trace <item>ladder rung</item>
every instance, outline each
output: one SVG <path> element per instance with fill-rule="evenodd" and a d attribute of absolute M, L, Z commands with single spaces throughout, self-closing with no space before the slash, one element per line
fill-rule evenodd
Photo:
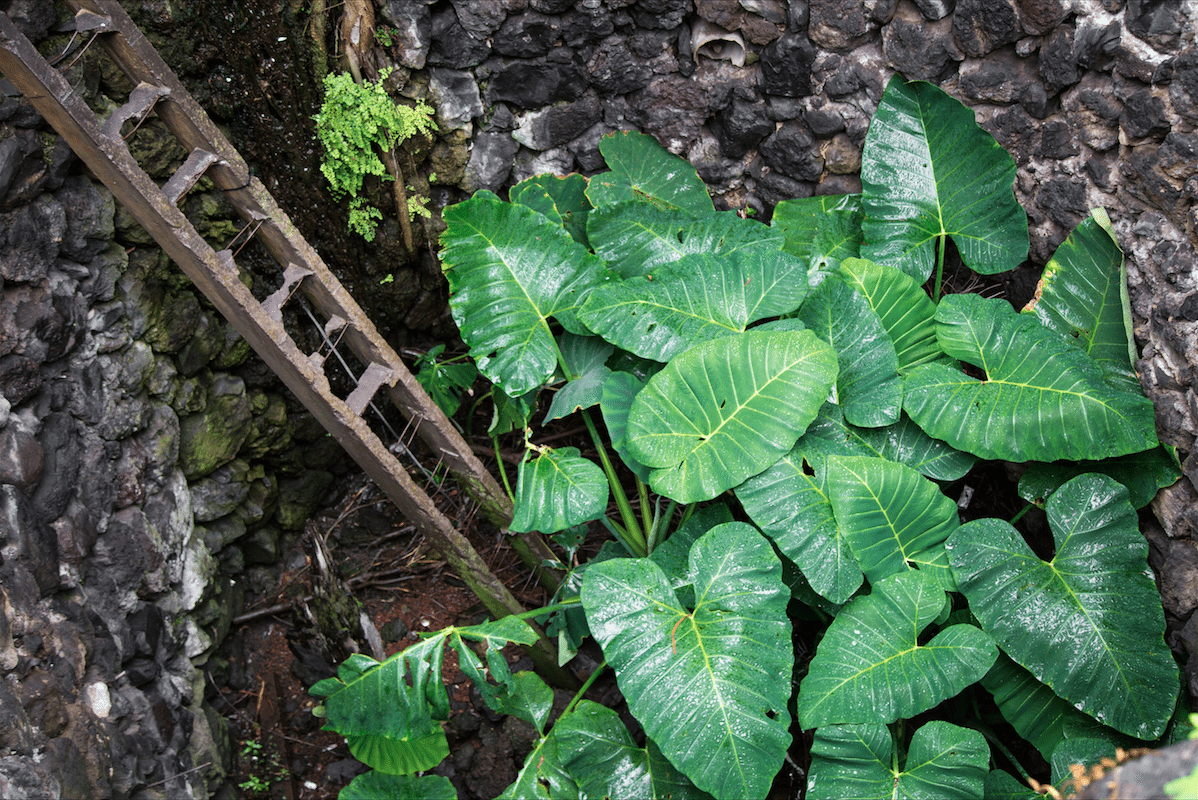
<path fill-rule="evenodd" d="M 359 380 L 357 386 L 347 398 L 345 402 L 356 415 L 361 416 L 380 386 L 390 381 L 394 370 L 378 362 L 370 364 Z"/>
<path fill-rule="evenodd" d="M 153 85 L 142 81 L 132 92 L 127 102 L 118 108 L 103 125 L 102 131 L 105 135 L 116 138 L 120 138 L 120 130 L 125 122 L 135 117 L 141 118 L 148 114 L 160 97 L 167 95 L 170 91 L 167 87 Z"/>
<path fill-rule="evenodd" d="M 197 148 L 188 157 L 162 188 L 164 193 L 173 205 L 177 205 L 180 199 L 192 189 L 209 166 L 221 159 L 214 153 Z"/>
<path fill-rule="evenodd" d="M 112 21 L 110 17 L 101 15 L 81 8 L 75 15 L 75 31 L 79 33 L 93 31 L 102 32 L 110 30 L 112 25 Z"/>
<path fill-rule="evenodd" d="M 343 317 L 334 314 L 326 323 L 324 330 L 325 335 L 327 338 L 331 338 L 332 334 L 340 330 L 346 326 L 347 322 Z"/>
<path fill-rule="evenodd" d="M 281 322 L 281 309 L 294 292 L 297 285 L 306 277 L 313 274 L 312 270 L 290 263 L 284 271 L 282 286 L 268 297 L 262 304 L 265 313 L 277 322 Z"/>

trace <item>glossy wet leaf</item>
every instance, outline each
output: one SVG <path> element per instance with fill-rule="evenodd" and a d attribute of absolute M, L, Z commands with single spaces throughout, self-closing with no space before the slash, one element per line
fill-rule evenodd
<path fill-rule="evenodd" d="M 1148 740 L 1159 736 L 1172 712 L 1178 689 L 1178 670 L 1163 639 L 1164 621 L 1159 594 L 1147 568 L 1147 548 L 1125 488 L 1104 475 L 1085 474 L 1068 482 L 1051 497 L 1046 508 L 1057 552 L 1049 563 L 1038 559 L 1015 529 L 1002 520 L 986 519 L 966 523 L 949 539 L 948 550 L 954 572 L 975 616 L 1008 655 L 1068 702 L 1107 725 L 1129 735 Z"/>
<path fill-rule="evenodd" d="M 509 432 L 526 428 L 536 408 L 540 389 L 536 389 L 523 395 L 511 398 L 498 386 L 492 388 L 492 398 L 493 406 L 491 422 L 487 432 L 489 436 L 496 437 Z"/>
<path fill-rule="evenodd" d="M 749 525 L 735 522 L 717 526 L 695 542 L 689 558 L 696 603 L 693 611 L 680 602 L 663 570 L 648 559 L 619 559 L 592 566 L 583 574 L 582 599 L 593 632 L 635 717 L 674 765 L 699 787 L 717 797 L 764 798 L 790 744 L 788 702 L 790 692 L 789 676 L 793 665 L 790 624 L 785 612 L 790 593 L 782 581 L 781 566 L 767 539 Z"/>
<path fill-rule="evenodd" d="M 865 298 L 837 277 L 830 275 L 814 289 L 799 311 L 798 316 L 810 330 L 832 346 L 837 355 L 839 366 L 836 388 L 837 400 L 847 420 L 855 426 L 877 428 L 897 421 L 901 408 L 903 390 L 895 347 L 877 315 Z"/>
<path fill-rule="evenodd" d="M 988 769 L 989 749 L 981 733 L 941 721 L 932 721 L 915 731 L 901 771 L 893 768 L 893 745 L 890 732 L 881 724 L 843 725 L 828 726 L 816 730 L 811 752 L 812 758 L 806 797 L 810 800 L 974 800 L 982 797 Z"/>
<path fill-rule="evenodd" d="M 765 471 L 748 479 L 734 491 L 750 518 L 800 570 L 814 591 L 834 603 L 844 603 L 863 582 L 863 575 L 853 554 L 836 523 L 829 495 L 826 464 L 828 455 L 855 452 L 837 439 L 822 439 L 813 435 L 810 428 L 790 451 Z"/>
<path fill-rule="evenodd" d="M 852 723 L 883 722 L 912 717 L 935 706 L 982 678 L 993 664 L 998 652 L 990 636 L 970 624 L 948 625 L 925 644 L 920 644 L 919 635 L 944 611 L 947 598 L 944 589 L 923 573 L 910 571 L 875 582 L 871 594 L 855 597 L 835 617 L 818 647 L 798 695 L 798 717 L 803 728 Z"/>
<path fill-rule="evenodd" d="M 514 782 L 505 789 L 497 800 L 582 800 L 576 781 L 564 769 L 555 732 L 551 730 L 549 734 L 540 738 L 529 753 Z"/>
<path fill-rule="evenodd" d="M 1023 311 L 1032 314 L 1046 327 L 1066 336 L 1099 364 L 1112 380 L 1138 388 L 1139 384 L 1132 369 L 1137 356 L 1133 347 L 1131 312 L 1127 292 L 1123 255 L 1106 211 L 1100 207 L 1078 226 L 1059 247 L 1045 266 L 1034 298 Z"/>
<path fill-rule="evenodd" d="M 567 373 L 567 382 L 558 389 L 546 414 L 544 422 L 566 416 L 580 409 L 586 409 L 601 402 L 604 383 L 612 373 L 605 363 L 613 349 L 610 344 L 595 336 L 579 336 L 565 332 L 559 339 L 559 348 Z"/>
<path fill-rule="evenodd" d="M 984 371 L 984 381 L 942 364 L 925 364 L 910 371 L 905 386 L 904 409 L 925 431 L 955 447 L 985 458 L 1016 461 L 1068 459 L 1075 460 L 1098 459 L 1141 451 L 1157 445 L 1153 404 L 1140 393 L 1113 388 L 1104 378 L 1102 370 L 1087 355 L 1028 316 L 1018 314 L 1004 300 L 983 298 L 976 295 L 949 295 L 942 300 L 936 314 L 938 341 L 947 354 Z"/>
<path fill-rule="evenodd" d="M 861 227 L 863 219 L 860 194 L 826 195 L 784 200 L 775 206 L 771 222 L 772 227 L 782 231 L 786 238 L 785 250 L 801 259 L 806 265 L 809 272 L 817 274 L 834 271 L 844 259 L 859 256 L 862 239 Z"/>
<path fill-rule="evenodd" d="M 509 529 L 515 532 L 537 531 L 551 533 L 599 518 L 605 512 L 609 495 L 608 483 L 601 467 L 580 455 L 578 448 L 567 447 L 556 449 L 547 449 L 520 466 L 514 506 L 514 517 Z"/>
<path fill-rule="evenodd" d="M 1021 737 L 1029 742 L 1048 760 L 1059 743 L 1067 737 L 1094 736 L 1104 730 L 1102 725 L 1060 698 L 1030 673 L 1006 656 L 1001 654 L 989 672 L 982 680 L 982 685 L 991 693 L 1002 715 Z"/>
<path fill-rule="evenodd" d="M 709 499 L 765 469 L 787 452 L 814 418 L 837 375 L 836 356 L 828 345 L 809 332 L 748 332 L 703 343 L 676 357 L 636 396 L 629 415 L 626 435 L 632 457 L 653 469 L 649 480 L 655 491 L 685 504 Z"/>
<path fill-rule="evenodd" d="M 733 521 L 732 513 L 724 503 L 715 502 L 698 507 L 684 524 L 670 534 L 667 539 L 650 553 L 648 558 L 660 567 L 675 590 L 681 603 L 688 607 L 693 607 L 695 600 L 689 561 L 690 551 L 695 541 L 714 527 Z"/>
<path fill-rule="evenodd" d="M 449 778 L 438 775 L 426 775 L 419 777 L 404 775 L 390 775 L 376 771 L 372 771 L 357 776 L 338 793 L 338 800 L 457 800 L 457 792 Z"/>
<path fill-rule="evenodd" d="M 860 251 L 865 258 L 901 269 L 921 283 L 929 277 L 935 265 L 939 237 L 950 236 L 966 266 L 985 275 L 1017 268 L 1028 256 L 1029 241 L 1027 217 L 1013 195 L 1016 161 L 975 121 L 974 111 L 929 82 L 906 82 L 897 75 L 892 77 L 870 125 L 863 148 L 861 169 L 864 243 Z"/>
<path fill-rule="evenodd" d="M 622 281 L 610 281 L 591 293 L 579 316 L 590 329 L 621 348 L 646 358 L 667 361 L 689 347 L 719 337 L 743 332 L 752 322 L 794 311 L 806 295 L 805 272 L 801 263 L 780 251 L 750 250 L 719 258 L 708 254 L 689 254 L 654 271 L 652 275 L 632 277 Z"/>
<path fill-rule="evenodd" d="M 925 363 L 937 362 L 949 364 L 954 363 L 943 353 L 937 340 L 934 320 L 936 307 L 918 282 L 896 268 L 877 264 L 863 259 L 847 259 L 840 264 L 840 272 L 847 282 L 867 299 L 895 346 L 900 372 L 905 374 L 915 367 Z"/>
<path fill-rule="evenodd" d="M 644 387 L 644 383 L 631 373 L 621 371 L 612 373 L 604 383 L 600 408 L 612 446 L 626 466 L 643 482 L 648 482 L 651 471 L 649 467 L 642 464 L 629 453 L 627 437 L 627 420 L 635 397 Z"/>
<path fill-rule="evenodd" d="M 615 800 L 699 800 L 711 797 L 698 789 L 667 760 L 652 740 L 647 740 L 645 747 L 639 747 L 615 711 L 591 701 L 583 700 L 575 710 L 557 722 L 554 729 L 564 761 L 564 766 L 585 796 Z"/>
<path fill-rule="evenodd" d="M 591 205 L 585 194 L 587 179 L 577 173 L 562 177 L 553 175 L 537 175 L 520 182 L 508 191 L 511 202 L 525 205 L 538 211 L 554 222 L 561 224 L 582 246 L 587 246 L 586 232 L 586 221 Z"/>
<path fill-rule="evenodd" d="M 1018 492 L 1023 499 L 1041 506 L 1054 491 L 1070 479 L 1088 472 L 1097 472 L 1107 475 L 1128 488 L 1130 501 L 1135 508 L 1142 508 L 1150 503 L 1159 490 L 1173 484 L 1182 475 L 1175 451 L 1161 445 L 1150 450 L 1098 461 L 1060 462 L 1047 463 L 1037 462 L 1030 463 L 1018 482 Z"/>
<path fill-rule="evenodd" d="M 957 505 L 942 493 L 938 486 L 910 467 L 880 458 L 832 456 L 828 465 L 831 502 L 838 526 L 866 577 L 873 583 L 890 575 L 918 569 L 947 590 L 956 589 L 943 543 L 958 526 Z"/>
<path fill-rule="evenodd" d="M 705 185 L 693 167 L 686 160 L 667 152 L 651 135 L 625 130 L 606 135 L 600 139 L 599 148 L 610 170 L 592 177 L 586 192 L 591 203 L 597 208 L 628 200 L 700 214 L 713 212 L 714 207 Z"/>
<path fill-rule="evenodd" d="M 511 396 L 520 396 L 538 387 L 552 376 L 557 366 L 556 349 L 548 321 L 553 317 L 568 330 L 584 335 L 586 331 L 573 316 L 590 288 L 602 281 L 602 263 L 569 236 L 564 229 L 525 206 L 503 202 L 490 192 L 480 191 L 467 201 L 445 209 L 446 231 L 441 235 L 442 260 L 450 288 L 450 307 L 455 321 L 481 373 Z"/>

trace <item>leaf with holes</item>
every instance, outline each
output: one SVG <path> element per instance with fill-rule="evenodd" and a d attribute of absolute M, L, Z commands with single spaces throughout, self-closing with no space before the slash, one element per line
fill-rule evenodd
<path fill-rule="evenodd" d="M 700 344 L 675 358 L 636 396 L 630 411 L 626 436 L 632 458 L 654 469 L 649 481 L 657 492 L 684 504 L 709 499 L 767 468 L 790 449 L 814 417 L 838 374 L 835 353 L 811 332 L 748 332 Z"/>
<path fill-rule="evenodd" d="M 783 200 L 774 209 L 771 225 L 784 233 L 786 240 L 785 250 L 801 259 L 806 264 L 808 271 L 815 274 L 835 271 L 844 259 L 859 256 L 862 239 L 862 226 L 861 196 L 857 194 L 829 195 Z"/>
<path fill-rule="evenodd" d="M 451 292 L 450 309 L 481 373 L 511 396 L 523 395 L 547 381 L 557 368 L 556 346 L 548 322 L 553 317 L 569 331 L 581 334 L 589 333 L 574 317 L 587 292 L 602 280 L 602 264 L 563 230 L 535 211 L 518 204 L 505 203 L 488 191 L 480 191 L 467 201 L 445 209 L 447 227 L 441 238 L 443 263 Z"/>
<path fill-rule="evenodd" d="M 586 237 L 586 221 L 591 205 L 585 194 L 588 179 L 576 173 L 566 176 L 540 175 L 529 178 L 512 187 L 509 191 L 510 202 L 525 205 L 538 211 L 554 222 L 562 225 L 574 239 L 584 246 L 588 245 Z"/>
<path fill-rule="evenodd" d="M 1065 484 L 1049 499 L 1046 510 L 1057 553 L 1050 563 L 1039 560 L 1011 524 L 995 519 L 976 520 L 962 526 L 948 541 L 949 558 L 961 589 L 977 619 L 1008 655 L 1071 704 L 1109 726 L 1137 738 L 1152 739 L 1160 735 L 1172 713 L 1179 687 L 1178 669 L 1163 639 L 1164 619 L 1159 596 L 1147 566 L 1147 548 L 1125 488 L 1106 476 L 1086 473 Z"/>
<path fill-rule="evenodd" d="M 513 532 L 539 531 L 545 533 L 552 533 L 599 518 L 605 512 L 609 495 L 608 483 L 601 467 L 580 456 L 578 448 L 567 447 L 556 449 L 547 448 L 534 458 L 520 465 L 514 507 L 514 517 L 509 528 Z"/>
<path fill-rule="evenodd" d="M 923 364 L 910 372 L 905 386 L 904 409 L 922 429 L 956 448 L 985 458 L 1015 461 L 1068 459 L 1075 460 L 1097 459 L 1137 452 L 1156 446 L 1155 419 L 1151 402 L 1138 392 L 1120 390 L 1109 384 L 1097 364 L 1078 348 L 1071 345 L 1027 315 L 1019 315 L 1006 301 L 971 295 L 950 295 L 942 300 L 936 312 L 937 337 L 943 351 L 984 371 L 986 379 L 979 379 L 942 364 Z"/>
<path fill-rule="evenodd" d="M 923 572 L 907 572 L 876 581 L 870 594 L 854 598 L 838 613 L 820 642 L 798 693 L 798 716 L 803 729 L 832 724 L 888 722 L 917 715 L 954 696 L 986 674 L 999 654 L 989 635 L 969 624 L 954 624 L 943 629 L 925 644 L 920 644 L 919 635 L 945 610 L 947 599 L 944 589 Z"/>
<path fill-rule="evenodd" d="M 764 798 L 790 744 L 789 682 L 793 661 L 790 624 L 786 614 L 789 592 L 782 580 L 782 568 L 767 539 L 746 523 L 732 522 L 715 527 L 695 542 L 689 557 L 691 579 L 697 600 L 693 611 L 681 604 L 662 569 L 648 559 L 617 559 L 590 566 L 583 575 L 582 600 L 592 630 L 635 717 L 673 765 L 699 787 L 717 797 Z"/>
<path fill-rule="evenodd" d="M 860 253 L 869 260 L 897 267 L 922 283 L 929 277 L 936 262 L 937 244 L 943 235 L 951 238 L 966 266 L 986 275 L 1016 268 L 1027 258 L 1029 243 L 1027 216 L 1014 197 L 1015 160 L 976 122 L 973 111 L 929 82 L 906 82 L 896 74 L 890 81 L 869 128 L 863 148 L 861 168 L 864 242 Z"/>

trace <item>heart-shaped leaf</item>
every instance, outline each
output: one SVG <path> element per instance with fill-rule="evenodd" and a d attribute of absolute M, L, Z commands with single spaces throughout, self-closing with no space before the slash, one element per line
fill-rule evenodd
<path fill-rule="evenodd" d="M 955 695 L 985 675 L 999 653 L 989 635 L 969 624 L 955 624 L 944 629 L 926 644 L 920 644 L 919 635 L 946 609 L 946 592 L 922 572 L 898 574 L 874 583 L 872 594 L 854 597 L 835 617 L 819 645 L 798 693 L 798 716 L 803 728 L 850 723 L 885 722 L 912 717 Z"/>
<path fill-rule="evenodd" d="M 601 402 L 604 383 L 612 373 L 605 363 L 614 348 L 597 336 L 578 336 L 565 332 L 559 340 L 559 349 L 567 374 L 567 383 L 557 391 L 546 415 L 544 422 L 566 416 L 579 409 L 586 409 Z"/>
<path fill-rule="evenodd" d="M 634 131 L 618 131 L 600 138 L 599 148 L 610 170 L 592 177 L 585 193 L 596 208 L 628 200 L 634 200 L 667 208 L 676 208 L 692 213 L 711 213 L 715 209 L 705 185 L 694 168 L 686 160 L 667 152 L 653 137 Z"/>
<path fill-rule="evenodd" d="M 960 527 L 946 545 L 955 575 L 977 619 L 1008 654 L 1058 695 L 1110 727 L 1142 739 L 1155 739 L 1165 728 L 1178 693 L 1178 669 L 1163 639 L 1164 621 L 1159 595 L 1147 569 L 1147 548 L 1125 488 L 1104 475 L 1086 474 L 1067 482 L 1048 500 L 1047 511 L 1057 553 L 1050 563 L 1039 560 L 1011 525 L 996 519 L 976 520 Z"/>
<path fill-rule="evenodd" d="M 720 258 L 705 254 L 689 254 L 650 275 L 606 283 L 591 293 L 579 316 L 589 328 L 612 343 L 643 357 L 666 362 L 690 346 L 721 336 L 743 332 L 748 325 L 760 319 L 788 313 L 798 307 L 806 293 L 805 273 L 802 264 L 785 253 L 751 250 Z"/>
<path fill-rule="evenodd" d="M 449 778 L 438 775 L 426 775 L 419 777 L 404 775 L 392 775 L 376 771 L 372 771 L 357 776 L 338 793 L 338 800 L 457 800 L 458 795 Z"/>
<path fill-rule="evenodd" d="M 765 798 L 790 742 L 789 682 L 793 661 L 790 624 L 785 611 L 790 594 L 782 580 L 781 565 L 767 539 L 745 522 L 719 525 L 697 540 L 690 553 L 690 570 L 697 603 L 693 611 L 681 604 L 663 571 L 649 559 L 617 559 L 588 567 L 583 577 L 582 600 L 592 630 L 635 717 L 668 759 L 700 788 L 718 797 Z"/>
<path fill-rule="evenodd" d="M 865 576 L 874 583 L 890 575 L 918 569 L 948 591 L 956 589 L 943 544 L 958 525 L 956 504 L 941 492 L 938 486 L 910 467 L 880 458 L 833 456 L 828 463 L 831 502 L 840 531 L 852 550 Z"/>
<path fill-rule="evenodd" d="M 600 408 L 612 446 L 626 466 L 643 482 L 648 482 L 652 470 L 632 457 L 628 450 L 627 431 L 628 415 L 636 396 L 644 387 L 644 383 L 629 372 L 612 372 L 604 384 Z"/>
<path fill-rule="evenodd" d="M 585 796 L 615 800 L 699 800 L 710 797 L 696 787 L 672 766 L 652 740 L 646 740 L 646 747 L 638 747 L 616 712 L 594 702 L 583 700 L 571 713 L 564 716 L 555 724 L 554 733 L 559 743 L 560 752 L 568 754 L 564 765 Z"/>
<path fill-rule="evenodd" d="M 942 300 L 936 314 L 938 342 L 946 353 L 985 371 L 982 381 L 943 364 L 925 364 L 910 371 L 905 387 L 904 409 L 925 431 L 955 447 L 988 459 L 1049 461 L 1064 458 L 1074 460 L 1098 459 L 1141 451 L 1156 446 L 1154 407 L 1144 395 L 1111 387 L 1093 360 L 1027 315 L 1017 314 L 1006 301 L 971 295 L 950 295 Z"/>
<path fill-rule="evenodd" d="M 901 771 L 895 768 L 894 748 L 890 733 L 883 725 L 873 724 L 827 726 L 816 731 L 811 750 L 812 760 L 806 796 L 810 800 L 866 800 L 974 800 L 983 796 L 990 753 L 984 737 L 979 732 L 940 721 L 932 721 L 915 731 Z"/>
<path fill-rule="evenodd" d="M 1013 195 L 1016 162 L 974 119 L 974 112 L 936 86 L 923 82 L 906 82 L 897 75 L 891 79 L 869 127 L 862 153 L 863 257 L 898 268 L 922 282 L 927 280 L 935 264 L 938 239 L 950 235 L 965 265 L 979 273 L 990 274 L 1013 269 L 1027 258 L 1029 243 L 1027 217 Z"/>
<path fill-rule="evenodd" d="M 581 455 L 577 448 L 567 447 L 558 449 L 546 449 L 533 459 L 523 462 L 520 467 L 514 507 L 514 517 L 509 528 L 513 532 L 539 531 L 545 533 L 553 533 L 600 517 L 605 512 L 609 496 L 608 482 L 601 468 Z"/>
<path fill-rule="evenodd" d="M 655 470 L 649 479 L 655 491 L 684 504 L 709 499 L 767 468 L 790 449 L 816 414 L 837 375 L 836 356 L 828 345 L 809 332 L 748 332 L 703 343 L 674 358 L 636 397 L 629 415 L 626 435 L 632 457 Z"/>
<path fill-rule="evenodd" d="M 556 347 L 547 321 L 552 317 L 573 333 L 588 334 L 573 315 L 592 286 L 602 281 L 603 264 L 569 236 L 564 229 L 525 206 L 503 202 L 489 191 L 479 191 L 468 201 L 446 208 L 444 216 L 447 228 L 441 237 L 442 260 L 451 291 L 450 309 L 481 373 L 511 396 L 523 395 L 547 381 L 557 368 Z"/>
<path fill-rule="evenodd" d="M 1149 504 L 1161 488 L 1172 485 L 1182 474 L 1175 451 L 1162 445 L 1150 450 L 1100 461 L 1060 462 L 1048 463 L 1038 462 L 1030 463 L 1018 482 L 1018 492 L 1023 499 L 1042 506 L 1049 496 L 1067 481 L 1081 474 L 1095 472 L 1107 475 L 1125 486 L 1129 492 L 1129 498 L 1135 508 L 1141 508 Z"/>
<path fill-rule="evenodd" d="M 1100 207 L 1078 226 L 1059 247 L 1045 266 L 1034 298 L 1023 310 L 1034 314 L 1045 327 L 1067 336 L 1101 366 L 1111 379 L 1138 390 L 1139 383 L 1132 368 L 1137 357 L 1133 346 L 1130 304 L 1127 293 L 1123 255 L 1106 211 Z"/>
<path fill-rule="evenodd" d="M 540 738 L 528 755 L 514 782 L 499 796 L 498 800 L 579 800 L 580 795 L 578 787 L 571 775 L 564 769 L 555 732 L 551 730 L 549 734 Z"/>
<path fill-rule="evenodd" d="M 952 361 L 942 351 L 936 337 L 935 319 L 936 306 L 916 281 L 899 270 L 862 259 L 850 258 L 841 263 L 840 272 L 847 282 L 867 299 L 895 346 L 900 374 L 906 374 L 915 367 L 925 363 L 939 362 L 952 365 Z"/>
<path fill-rule="evenodd" d="M 770 225 L 783 232 L 786 238 L 785 250 L 801 259 L 806 265 L 809 272 L 815 275 L 835 271 L 843 259 L 859 256 L 862 234 L 861 227 L 863 219 L 860 194 L 844 195 L 825 195 L 785 200 L 776 204 Z"/>
<path fill-rule="evenodd" d="M 585 194 L 588 179 L 576 173 L 567 176 L 539 175 L 524 180 L 509 190 L 510 202 L 525 205 L 538 211 L 554 222 L 563 225 L 573 238 L 585 247 L 588 243 L 586 237 L 586 221 L 591 205 Z"/>
<path fill-rule="evenodd" d="M 806 327 L 832 346 L 838 357 L 837 399 L 847 420 L 855 426 L 875 428 L 895 422 L 899 417 L 902 399 L 902 380 L 898 373 L 898 363 L 895 347 L 877 315 L 865 298 L 834 275 L 829 275 L 812 293 L 803 304 L 798 315 Z"/>

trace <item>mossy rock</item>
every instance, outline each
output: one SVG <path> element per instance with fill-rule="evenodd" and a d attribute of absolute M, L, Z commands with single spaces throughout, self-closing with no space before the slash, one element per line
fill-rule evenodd
<path fill-rule="evenodd" d="M 252 424 L 252 412 L 243 381 L 239 378 L 221 375 L 215 378 L 208 392 L 205 412 L 191 415 L 181 420 L 180 468 L 189 480 L 196 480 L 210 473 L 218 467 L 231 461 L 237 454 L 248 435 Z"/>
<path fill-rule="evenodd" d="M 275 518 L 280 527 L 289 530 L 300 530 L 320 505 L 324 496 L 333 484 L 335 478 L 331 473 L 321 470 L 308 470 L 297 477 L 281 481 L 277 508 Z"/>

